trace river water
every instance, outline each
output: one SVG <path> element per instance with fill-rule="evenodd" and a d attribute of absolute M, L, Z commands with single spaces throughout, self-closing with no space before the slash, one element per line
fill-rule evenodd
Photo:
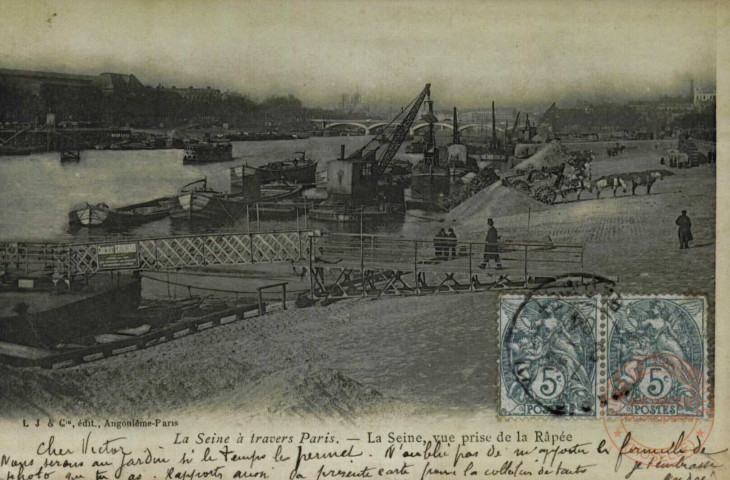
<path fill-rule="evenodd" d="M 313 137 L 308 139 L 254 142 L 233 142 L 234 161 L 207 165 L 182 165 L 183 150 L 101 151 L 83 151 L 80 164 L 61 164 L 58 152 L 15 157 L 0 157 L 0 241 L 22 241 L 77 242 L 114 240 L 122 238 L 144 238 L 196 233 L 186 224 L 172 223 L 168 218 L 120 232 L 84 228 L 71 232 L 68 227 L 68 212 L 73 205 L 83 202 L 94 204 L 104 202 L 113 208 L 174 194 L 185 184 L 207 176 L 209 187 L 222 191 L 229 191 L 229 167 L 245 163 L 258 166 L 292 156 L 295 151 L 306 151 L 308 157 L 320 160 L 318 170 L 326 170 L 326 162 L 339 156 L 341 143 L 346 145 L 346 155 L 363 145 L 372 137 Z M 297 221 L 263 221 L 259 223 L 242 219 L 235 222 L 215 227 L 205 227 L 206 231 L 229 232 L 296 230 Z M 366 230 L 371 233 L 417 234 L 424 219 L 410 214 L 403 221 L 367 226 Z M 360 225 L 345 225 L 307 221 L 305 226 L 330 231 L 359 231 Z M 414 160 L 412 155 L 403 154 L 402 149 L 398 157 Z M 305 221 L 303 217 L 299 222 L 299 227 L 304 229 Z"/>

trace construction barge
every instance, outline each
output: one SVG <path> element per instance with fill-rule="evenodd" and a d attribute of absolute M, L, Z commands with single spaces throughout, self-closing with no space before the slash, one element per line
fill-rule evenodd
<path fill-rule="evenodd" d="M 327 163 L 327 199 L 310 211 L 310 218 L 322 221 L 349 223 L 362 222 L 369 219 L 390 220 L 402 219 L 405 214 L 404 182 L 393 173 L 392 166 L 395 155 L 405 139 L 422 104 L 430 95 L 430 84 L 426 84 L 424 88 L 410 105 L 410 109 L 401 113 L 396 119 L 405 113 L 390 136 L 377 136 L 346 158 L 343 144 L 339 158 Z M 384 152 L 378 152 L 385 145 Z"/>
<path fill-rule="evenodd" d="M 31 276 L 6 277 L 0 287 L 0 342 L 47 348 L 66 343 L 74 343 L 76 339 L 134 326 L 134 321 L 128 321 L 141 303 L 141 278 L 133 275 L 97 275 L 84 281 L 75 282 L 62 280 L 54 282 L 50 276 Z"/>

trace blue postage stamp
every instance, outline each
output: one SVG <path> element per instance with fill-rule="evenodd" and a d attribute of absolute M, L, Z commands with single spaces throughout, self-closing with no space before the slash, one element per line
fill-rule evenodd
<path fill-rule="evenodd" d="M 550 416 L 597 417 L 597 323 L 599 299 L 587 297 L 507 296 L 500 298 L 499 322 L 500 326 L 500 403 L 499 414 L 503 417 Z"/>
<path fill-rule="evenodd" d="M 637 416 L 694 417 L 705 417 L 708 413 L 707 400 L 705 331 L 706 325 L 706 306 L 704 298 L 676 296 L 626 296 L 608 302 L 606 310 L 608 318 L 608 366 L 605 402 L 607 416 L 633 417 Z"/>

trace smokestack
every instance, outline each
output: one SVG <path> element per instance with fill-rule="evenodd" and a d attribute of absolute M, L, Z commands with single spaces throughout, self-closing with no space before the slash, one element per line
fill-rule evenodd
<path fill-rule="evenodd" d="M 340 155 L 340 160 L 344 160 L 345 158 L 345 145 L 343 144 L 341 144 Z"/>
<path fill-rule="evenodd" d="M 495 120 L 496 122 L 495 113 L 495 104 L 493 100 L 492 102 L 492 136 L 493 148 L 496 147 L 496 127 Z"/>
<path fill-rule="evenodd" d="M 459 133 L 457 108 L 455 107 L 454 106 L 453 113 L 453 132 L 452 143 L 454 144 L 458 144 L 459 142 Z"/>

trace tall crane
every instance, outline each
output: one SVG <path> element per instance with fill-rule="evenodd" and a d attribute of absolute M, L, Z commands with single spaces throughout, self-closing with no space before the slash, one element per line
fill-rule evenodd
<path fill-rule="evenodd" d="M 518 111 L 516 116 L 515 119 L 512 130 L 510 131 L 509 138 L 509 142 L 511 143 L 515 135 L 520 115 L 520 112 Z"/>
<path fill-rule="evenodd" d="M 373 168 L 373 179 L 377 181 L 381 177 L 392 161 L 395 155 L 405 139 L 424 101 L 428 97 L 430 100 L 430 83 L 428 83 L 420 93 L 413 101 L 410 109 L 395 129 L 388 139 L 387 147 L 381 157 L 377 160 Z"/>
<path fill-rule="evenodd" d="M 547 117 L 552 113 L 556 105 L 555 101 L 552 104 L 545 113 L 541 116 L 540 120 L 537 125 L 536 129 L 539 129 L 542 125 Z M 551 122 L 551 128 L 552 126 L 554 129 L 554 125 L 552 125 L 555 122 Z"/>

